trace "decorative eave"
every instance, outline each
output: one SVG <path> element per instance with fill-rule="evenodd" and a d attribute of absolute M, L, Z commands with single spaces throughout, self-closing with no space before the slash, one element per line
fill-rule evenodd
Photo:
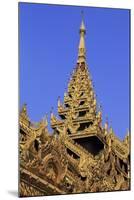
<path fill-rule="evenodd" d="M 61 190 L 57 187 L 51 183 L 46 180 L 45 181 L 45 177 L 43 178 L 41 178 L 33 173 L 26 169 L 23 168 L 25 167 L 20 166 L 20 175 L 21 181 L 27 184 L 27 185 L 31 185 L 31 186 L 36 188 L 36 189 L 42 193 L 42 195 L 60 194 L 67 194 L 62 190 Z"/>
<path fill-rule="evenodd" d="M 60 120 L 52 113 L 51 112 L 51 117 L 50 121 L 52 129 L 53 128 L 57 128 L 55 127 L 60 126 L 64 125 L 64 121 Z"/>

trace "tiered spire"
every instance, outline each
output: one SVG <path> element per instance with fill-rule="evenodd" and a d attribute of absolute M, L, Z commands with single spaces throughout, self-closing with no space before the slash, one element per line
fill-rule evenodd
<path fill-rule="evenodd" d="M 85 133 L 85 129 L 87 129 L 90 127 L 94 126 L 94 127 L 101 123 L 101 114 L 99 111 L 97 114 L 97 106 L 96 99 L 93 88 L 91 78 L 89 74 L 88 69 L 86 62 L 86 56 L 85 39 L 85 35 L 86 31 L 83 19 L 82 20 L 80 28 L 80 39 L 78 51 L 78 56 L 77 65 L 73 73 L 69 83 L 67 92 L 64 95 L 64 103 L 62 104 L 59 98 L 58 101 L 58 111 L 59 115 L 61 118 L 61 120 L 57 119 L 52 113 L 51 118 L 51 122 L 52 128 L 56 129 L 56 127 L 61 127 L 62 129 L 65 125 L 66 126 L 68 131 L 68 134 L 75 134 L 83 132 Z"/>

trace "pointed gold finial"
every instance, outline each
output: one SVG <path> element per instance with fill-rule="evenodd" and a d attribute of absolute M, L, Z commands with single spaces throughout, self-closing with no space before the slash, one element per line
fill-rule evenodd
<path fill-rule="evenodd" d="M 22 108 L 21 111 L 21 112 L 26 113 L 27 113 L 27 104 L 25 103 Z"/>
<path fill-rule="evenodd" d="M 53 107 L 51 107 L 50 114 L 50 118 L 53 118 L 54 114 L 53 113 Z"/>
<path fill-rule="evenodd" d="M 124 139 L 124 143 L 126 144 L 129 144 L 129 129 L 127 129 L 127 133 Z"/>
<path fill-rule="evenodd" d="M 42 122 L 43 126 L 47 127 L 48 125 L 48 118 L 47 114 L 43 117 Z"/>
<path fill-rule="evenodd" d="M 83 18 L 83 11 L 81 12 L 82 16 L 82 19 L 80 29 L 80 40 L 79 44 L 78 59 L 78 63 L 82 63 L 85 62 L 86 57 L 85 56 L 86 52 L 85 43 L 85 37 L 86 31 Z"/>
<path fill-rule="evenodd" d="M 20 116 L 22 116 L 27 119 L 28 119 L 27 110 L 27 104 L 25 103 L 22 108 L 20 112 Z"/>
<path fill-rule="evenodd" d="M 109 125 L 108 121 L 108 117 L 106 115 L 106 121 L 104 125 L 105 130 L 108 131 L 108 125 Z"/>
<path fill-rule="evenodd" d="M 84 13 L 85 12 L 81 11 L 82 20 L 80 28 L 80 34 L 82 32 L 86 33 L 86 31 L 84 23 Z"/>
<path fill-rule="evenodd" d="M 60 107 L 61 106 L 60 95 L 58 98 L 58 107 Z"/>
<path fill-rule="evenodd" d="M 20 116 L 18 117 L 20 117 L 20 121 L 21 121 L 27 125 L 29 126 L 30 125 L 30 121 L 27 111 L 27 104 L 24 104 L 20 112 Z"/>

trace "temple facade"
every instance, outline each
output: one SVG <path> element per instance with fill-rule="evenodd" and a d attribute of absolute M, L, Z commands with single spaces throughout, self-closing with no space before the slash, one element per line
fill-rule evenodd
<path fill-rule="evenodd" d="M 86 31 L 83 19 L 80 28 L 80 40 L 78 50 L 78 56 L 75 68 L 73 72 L 68 85 L 68 89 L 64 94 L 64 100 L 62 103 L 59 97 L 58 102 L 58 118 L 52 111 L 50 123 L 53 130 L 53 134 L 50 134 L 47 127 L 48 123 L 47 118 L 38 123 L 32 123 L 28 117 L 27 108 L 25 104 L 20 112 L 19 123 L 20 127 L 19 144 L 19 148 L 20 152 L 19 157 L 20 171 L 19 194 L 21 197 L 30 196 L 52 195 L 59 194 L 65 194 L 91 192 L 98 192 L 124 190 L 130 190 L 130 145 L 129 132 L 126 136 L 123 141 L 117 138 L 112 128 L 108 127 L 107 121 L 103 127 L 102 122 L 102 115 L 101 110 L 97 105 L 95 92 L 93 86 L 86 59 L 85 37 Z"/>

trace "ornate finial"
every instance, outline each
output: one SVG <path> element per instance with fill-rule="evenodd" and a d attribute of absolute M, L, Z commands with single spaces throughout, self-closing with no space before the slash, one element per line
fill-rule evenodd
<path fill-rule="evenodd" d="M 127 129 L 127 135 L 129 138 L 129 129 Z"/>
<path fill-rule="evenodd" d="M 58 107 L 60 107 L 61 106 L 60 97 L 59 95 L 58 97 Z"/>
<path fill-rule="evenodd" d="M 126 144 L 129 144 L 129 129 L 127 129 L 127 133 L 124 139 L 124 143 Z"/>
<path fill-rule="evenodd" d="M 26 119 L 29 120 L 27 113 L 27 104 L 25 103 L 22 108 L 20 112 L 20 116 L 21 116 Z"/>
<path fill-rule="evenodd" d="M 109 133 L 112 137 L 114 134 L 113 128 L 111 127 L 110 126 Z"/>
<path fill-rule="evenodd" d="M 27 104 L 24 104 L 20 112 L 20 121 L 21 121 L 27 125 L 29 126 L 30 125 L 30 121 L 29 117 L 27 113 Z"/>
<path fill-rule="evenodd" d="M 27 113 L 27 104 L 25 103 L 22 108 L 21 113 L 24 112 L 22 113 Z"/>
<path fill-rule="evenodd" d="M 66 91 L 65 93 L 64 91 L 64 97 L 68 96 L 67 95 Z"/>
<path fill-rule="evenodd" d="M 50 118 L 53 118 L 54 114 L 53 113 L 53 107 L 51 107 L 50 114 Z"/>
<path fill-rule="evenodd" d="M 102 113 L 103 113 L 102 104 L 100 102 L 98 106 L 99 107 L 99 111 Z"/>
<path fill-rule="evenodd" d="M 46 127 L 48 126 L 47 113 L 43 118 L 42 120 L 42 124 Z"/>
<path fill-rule="evenodd" d="M 82 32 L 86 33 L 86 31 L 84 23 L 84 13 L 82 9 L 81 13 L 82 19 L 80 30 L 80 34 Z"/>
<path fill-rule="evenodd" d="M 97 116 L 98 120 L 98 121 L 101 127 L 102 119 L 102 115 L 101 111 L 99 111 Z"/>
<path fill-rule="evenodd" d="M 105 130 L 109 131 L 108 130 L 108 117 L 106 115 L 106 121 L 104 126 Z"/>
<path fill-rule="evenodd" d="M 85 62 L 85 56 L 86 52 L 85 43 L 85 37 L 84 39 L 86 32 L 86 31 L 83 18 L 83 11 L 81 12 L 82 14 L 82 19 L 80 29 L 80 38 L 79 47 L 78 58 L 78 62 L 76 63 L 81 63 Z"/>

